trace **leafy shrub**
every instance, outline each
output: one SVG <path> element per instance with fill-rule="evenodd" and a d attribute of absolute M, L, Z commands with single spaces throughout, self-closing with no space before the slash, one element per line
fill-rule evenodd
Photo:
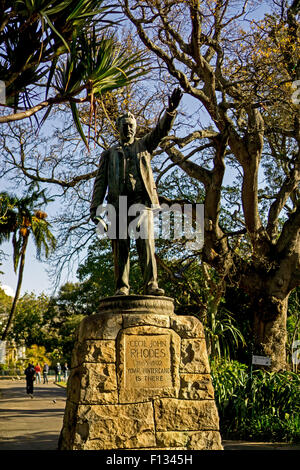
<path fill-rule="evenodd" d="M 42 364 L 46 363 L 49 365 L 52 363 L 46 353 L 46 350 L 44 346 L 39 346 L 35 344 L 34 343 L 31 347 L 26 349 L 26 356 L 29 362 L 33 363 L 35 366 L 37 363 Z"/>
<path fill-rule="evenodd" d="M 296 442 L 300 442 L 300 397 L 299 393 L 300 387 L 300 377 L 295 373 L 287 371 L 283 372 L 268 372 L 261 370 L 255 370 L 250 374 L 248 367 L 235 361 L 219 361 L 211 362 L 212 375 L 215 391 L 215 398 L 219 413 L 221 433 L 223 438 Z"/>

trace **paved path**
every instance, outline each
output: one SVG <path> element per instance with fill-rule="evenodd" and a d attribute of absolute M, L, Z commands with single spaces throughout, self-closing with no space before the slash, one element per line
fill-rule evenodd
<path fill-rule="evenodd" d="M 223 441 L 224 450 L 239 450 L 248 451 L 267 451 L 265 450 L 274 451 L 282 450 L 289 451 L 300 451 L 300 445 L 296 444 L 282 443 L 274 443 L 258 442 L 236 441 L 228 441 Z"/>
<path fill-rule="evenodd" d="M 26 394 L 25 385 L 25 380 L 0 380 L 0 450 L 56 450 L 60 431 L 62 427 L 66 396 L 66 390 L 58 386 L 51 382 L 48 384 L 38 384 L 34 386 L 34 398 L 32 399 Z"/>

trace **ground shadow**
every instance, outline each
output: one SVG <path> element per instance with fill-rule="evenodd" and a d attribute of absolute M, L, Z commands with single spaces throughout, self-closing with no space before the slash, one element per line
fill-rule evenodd
<path fill-rule="evenodd" d="M 34 432 L 31 434 L 21 435 L 17 435 L 12 438 L 8 438 L 1 440 L 0 445 L 0 451 L 7 450 L 13 451 L 16 450 L 57 450 L 58 446 L 58 442 L 59 436 L 56 432 Z"/>

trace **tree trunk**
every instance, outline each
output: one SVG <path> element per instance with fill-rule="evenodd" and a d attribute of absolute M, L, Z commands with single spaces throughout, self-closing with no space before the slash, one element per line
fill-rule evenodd
<path fill-rule="evenodd" d="M 20 260 L 17 286 L 15 295 L 11 309 L 6 327 L 2 335 L 1 341 L 5 340 L 10 329 L 11 328 L 15 313 L 17 304 L 20 294 L 22 284 L 23 276 L 25 261 L 25 257 L 28 240 L 28 233 L 24 238 L 22 249 L 22 252 Z"/>
<path fill-rule="evenodd" d="M 274 371 L 285 370 L 286 368 L 286 345 L 287 335 L 286 324 L 287 318 L 288 296 L 283 299 L 277 298 L 279 297 L 270 296 L 266 293 L 255 301 L 253 322 L 254 340 L 254 354 L 261 354 L 271 358 L 271 366 L 266 369 L 269 370 Z"/>

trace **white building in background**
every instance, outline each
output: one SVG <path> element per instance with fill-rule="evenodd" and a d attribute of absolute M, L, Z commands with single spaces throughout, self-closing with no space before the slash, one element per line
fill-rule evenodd
<path fill-rule="evenodd" d="M 4 291 L 7 296 L 13 297 L 15 296 L 15 292 L 14 292 L 13 288 L 9 287 L 11 286 L 5 285 L 0 285 L 0 288 Z"/>
<path fill-rule="evenodd" d="M 14 368 L 15 363 L 26 360 L 26 349 L 25 345 L 18 345 L 13 341 L 0 341 L 0 365 L 2 364 L 9 365 Z"/>
<path fill-rule="evenodd" d="M 17 349 L 17 360 L 22 360 L 20 359 L 25 360 L 26 358 L 26 348 L 23 344 L 22 346 L 18 346 Z"/>
<path fill-rule="evenodd" d="M 26 348 L 24 345 L 16 344 L 15 341 L 0 341 L 0 365 L 2 364 L 9 365 L 13 366 L 16 362 L 21 361 L 26 361 Z M 9 311 L 5 308 L 1 309 L 0 305 L 0 333 L 6 324 L 8 319 Z M 7 285 L 0 285 L 0 289 L 4 291 L 6 295 L 13 298 L 15 293 L 11 287 Z"/>
<path fill-rule="evenodd" d="M 5 364 L 6 362 L 6 341 L 0 341 L 0 364 Z"/>

